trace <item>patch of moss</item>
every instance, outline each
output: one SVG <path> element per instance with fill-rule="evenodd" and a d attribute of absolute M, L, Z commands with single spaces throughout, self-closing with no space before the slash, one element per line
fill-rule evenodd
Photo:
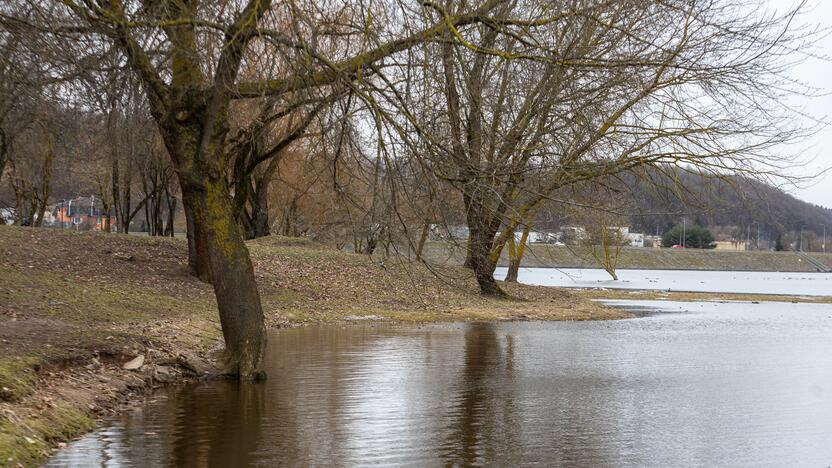
<path fill-rule="evenodd" d="M 42 418 L 35 420 L 30 420 L 30 425 L 39 435 L 45 442 L 61 442 L 72 438 L 80 434 L 90 431 L 94 426 L 94 421 L 87 415 L 82 412 L 78 409 L 70 406 L 55 408 L 52 411 L 41 413 Z"/>
<path fill-rule="evenodd" d="M 5 357 L 0 359 L 0 401 L 16 401 L 30 394 L 33 390 L 37 382 L 37 377 L 33 367 L 36 360 L 34 358 L 14 357 Z"/>
<path fill-rule="evenodd" d="M 46 449 L 46 445 L 43 441 L 39 441 L 30 437 L 28 442 L 24 431 L 21 427 L 1 418 L 0 419 L 0 467 L 14 467 L 19 465 L 28 466 L 36 466 L 37 461 L 45 457 Z"/>
<path fill-rule="evenodd" d="M 94 420 L 74 407 L 55 407 L 51 411 L 41 413 L 41 417 L 37 419 L 29 418 L 21 420 L 12 421 L 0 415 L 0 467 L 21 465 L 26 466 L 36 466 L 50 455 L 49 445 L 53 443 L 65 441 L 91 430 L 94 426 Z"/>

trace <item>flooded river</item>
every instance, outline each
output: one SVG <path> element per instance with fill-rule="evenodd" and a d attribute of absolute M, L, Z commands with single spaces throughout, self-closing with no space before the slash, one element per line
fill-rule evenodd
<path fill-rule="evenodd" d="M 308 327 L 272 333 L 267 364 L 270 379 L 261 386 L 219 382 L 169 389 L 156 393 L 138 410 L 111 421 L 58 454 L 46 466 L 354 466 L 358 465 L 467 466 L 581 465 L 586 466 L 829 466 L 832 462 L 832 306 L 818 304 L 619 302 L 619 306 L 653 313 L 622 321 L 555 323 L 473 323 L 417 327 L 372 325 Z"/>
<path fill-rule="evenodd" d="M 546 286 L 585 288 L 631 289 L 698 292 L 764 294 L 822 296 L 832 295 L 832 274 L 807 272 L 764 272 L 685 270 L 652 270 L 622 269 L 616 270 L 620 280 L 613 281 L 608 273 L 601 269 L 593 269 L 519 268 L 518 279 L 521 283 Z M 504 279 L 507 268 L 497 268 L 494 276 L 498 279 Z"/>

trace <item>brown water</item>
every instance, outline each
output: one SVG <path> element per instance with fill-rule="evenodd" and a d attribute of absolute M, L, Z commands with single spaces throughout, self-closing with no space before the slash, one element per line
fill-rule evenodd
<path fill-rule="evenodd" d="M 350 466 L 363 465 L 460 466 L 580 465 L 590 466 L 832 466 L 832 306 L 801 304 L 698 304 L 654 303 L 635 306 L 676 310 L 623 321 L 570 323 L 477 323 L 413 327 L 367 325 L 310 327 L 276 332 L 271 337 L 268 359 L 269 380 L 260 386 L 218 382 L 165 390 L 153 395 L 141 409 L 114 420 L 55 456 L 47 466 Z"/>

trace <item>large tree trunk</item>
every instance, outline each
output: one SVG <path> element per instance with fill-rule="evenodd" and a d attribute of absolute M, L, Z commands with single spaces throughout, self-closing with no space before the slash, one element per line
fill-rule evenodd
<path fill-rule="evenodd" d="M 198 226 L 196 222 L 194 212 L 192 207 L 195 202 L 191 201 L 192 195 L 182 190 L 183 202 L 183 208 L 186 219 L 186 234 L 188 245 L 188 264 L 191 275 L 196 277 L 204 282 L 211 283 L 211 273 L 208 259 L 207 242 L 202 235 L 198 234 Z"/>
<path fill-rule="evenodd" d="M 488 296 L 506 297 L 505 292 L 497 285 L 494 274 L 505 240 L 499 245 L 495 245 L 495 237 L 502 221 L 502 213 L 492 201 L 486 198 L 475 188 L 472 192 L 463 193 L 463 200 L 466 211 L 466 220 L 469 231 L 467 250 L 466 267 L 472 270 L 479 285 L 481 294 Z"/>
<path fill-rule="evenodd" d="M 229 367 L 228 371 L 245 379 L 256 380 L 265 376 L 262 369 L 262 362 L 266 339 L 263 314 L 252 265 L 242 234 L 234 217 L 228 191 L 222 178 L 217 175 L 211 176 L 198 169 L 186 174 L 179 168 L 181 185 L 187 213 L 191 211 L 198 257 L 206 257 L 218 305 L 222 330 L 225 341 Z"/>
<path fill-rule="evenodd" d="M 219 311 L 221 327 L 225 341 L 229 372 L 247 381 L 265 377 L 262 367 L 266 338 L 264 319 L 252 263 L 239 226 L 225 178 L 225 142 L 229 127 L 230 90 L 235 81 L 249 40 L 254 37 L 258 21 L 271 5 L 270 0 L 249 3 L 226 32 L 226 43 L 221 49 L 212 80 L 207 80 L 204 74 L 205 68 L 198 58 L 197 36 L 194 26 L 198 2 L 171 2 L 169 10 L 172 17 L 185 20 L 166 29 L 171 45 L 171 69 L 170 86 L 160 79 L 120 22 L 115 31 L 132 67 L 141 78 L 153 114 L 177 174 L 182 192 L 184 208 L 189 219 L 189 255 L 206 256 Z"/>
<path fill-rule="evenodd" d="M 509 258 L 509 265 L 508 269 L 504 282 L 517 282 L 517 271 L 519 271 L 519 262 L 516 262 L 517 248 L 514 235 L 509 237 L 507 242 Z M 518 268 L 516 270 L 512 267 L 517 264 Z"/>
<path fill-rule="evenodd" d="M 475 223 L 470 227 L 469 244 L 468 248 L 470 268 L 473 272 L 479 285 L 481 294 L 488 296 L 504 297 L 506 295 L 498 285 L 494 277 L 494 272 L 496 268 L 496 262 L 491 255 L 492 246 L 496 231 L 477 225 L 479 223 Z"/>
<path fill-rule="evenodd" d="M 519 245 L 515 245 L 515 236 L 511 235 L 509 238 L 509 264 L 506 278 L 505 279 L 506 282 L 517 282 L 518 280 L 519 270 L 525 251 L 526 246 L 530 231 L 530 225 L 526 225 L 522 233 Z"/>

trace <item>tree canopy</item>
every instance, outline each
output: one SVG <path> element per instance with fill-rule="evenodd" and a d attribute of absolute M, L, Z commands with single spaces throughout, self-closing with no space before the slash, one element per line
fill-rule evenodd
<path fill-rule="evenodd" d="M 677 224 L 662 234 L 662 247 L 672 247 L 676 245 L 681 245 L 686 248 L 709 249 L 715 248 L 714 237 L 709 230 L 696 224 L 690 225 Z"/>

